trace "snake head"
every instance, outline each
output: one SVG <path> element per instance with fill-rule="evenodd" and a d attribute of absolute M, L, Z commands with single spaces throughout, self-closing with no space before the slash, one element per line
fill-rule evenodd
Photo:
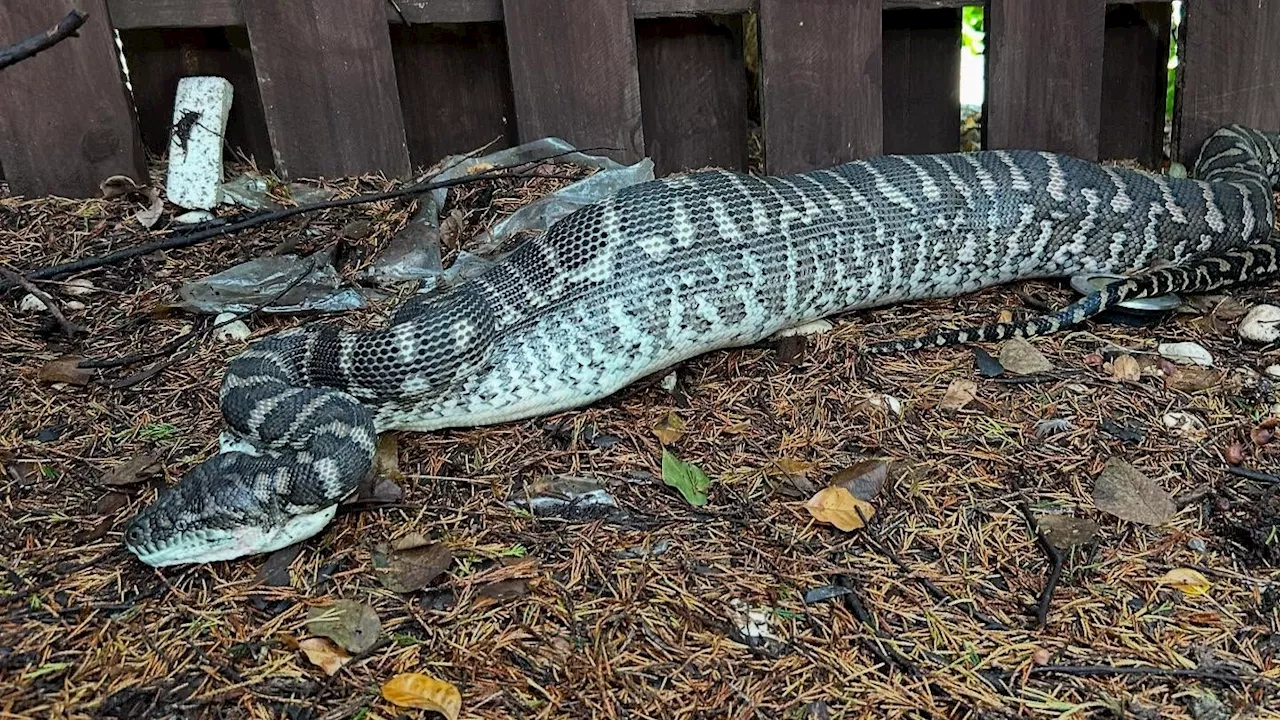
<path fill-rule="evenodd" d="M 333 517 L 337 507 L 336 500 L 300 496 L 293 467 L 238 452 L 217 454 L 192 469 L 178 484 L 162 490 L 155 502 L 141 511 L 126 527 L 124 543 L 143 562 L 154 567 L 218 561 L 277 550 L 320 532 Z"/>

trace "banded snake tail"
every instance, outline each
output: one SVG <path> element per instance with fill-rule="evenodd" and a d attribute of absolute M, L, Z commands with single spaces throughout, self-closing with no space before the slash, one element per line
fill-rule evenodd
<path fill-rule="evenodd" d="M 879 157 L 789 176 L 755 176 L 719 170 L 677 175 L 633 186 L 566 217 L 479 275 L 415 297 L 398 309 L 384 329 L 358 332 L 320 325 L 283 332 L 255 343 L 227 367 L 219 398 L 227 426 L 219 453 L 201 463 L 130 522 L 124 542 L 144 562 L 156 566 L 219 560 L 275 550 L 319 532 L 370 468 L 377 433 L 503 423 L 588 405 L 671 365 L 713 350 L 748 345 L 786 329 L 856 309 L 960 294 L 1015 280 L 1090 272 L 1126 272 L 1168 262 L 1174 267 L 1104 289 L 1056 315 L 1021 326 L 952 332 L 870 348 L 880 351 L 1048 332 L 1081 320 L 1123 297 L 1153 292 L 1206 290 L 1276 272 L 1272 187 L 1280 183 L 1280 135 L 1228 125 L 1205 142 L 1192 179 L 1175 179 L 1044 152 L 1010 151 Z"/>

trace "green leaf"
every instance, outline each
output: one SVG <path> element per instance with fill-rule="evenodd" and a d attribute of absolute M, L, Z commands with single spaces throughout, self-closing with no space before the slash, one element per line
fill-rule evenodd
<path fill-rule="evenodd" d="M 689 504 L 696 506 L 706 505 L 708 500 L 707 493 L 712 481 L 702 470 L 695 465 L 683 461 L 674 456 L 670 451 L 664 449 L 662 461 L 662 474 L 664 483 L 679 490 Z"/>

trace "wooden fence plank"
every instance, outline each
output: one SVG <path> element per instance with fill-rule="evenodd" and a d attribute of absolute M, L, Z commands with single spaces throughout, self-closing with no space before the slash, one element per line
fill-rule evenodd
<path fill-rule="evenodd" d="M 811 0 L 800 4 L 785 0 L 761 0 L 760 28 L 765 167 L 769 173 L 787 173 L 806 170 L 881 153 L 883 144 L 881 86 L 882 9 L 880 0 Z"/>
<path fill-rule="evenodd" d="M 710 19 L 639 20 L 636 27 L 643 123 L 646 152 L 654 161 L 656 173 L 661 174 L 710 166 L 744 170 L 747 162 L 747 79 L 743 62 L 741 38 L 729 28 Z"/>
<path fill-rule="evenodd" d="M 243 26 L 244 22 L 240 0 L 108 0 L 113 20 L 118 29 L 153 28 L 181 28 Z"/>
<path fill-rule="evenodd" d="M 1163 153 L 1167 76 L 1171 23 L 1171 7 L 1163 4 L 1137 4 L 1124 6 L 1112 6 L 1107 9 L 1099 149 L 1101 159 L 1134 159 L 1152 169 L 1161 163 Z"/>
<path fill-rule="evenodd" d="M 1056 151 L 1088 159 L 1098 158 L 1104 40 L 1105 0 L 1056 0 L 1041 2 L 1022 0 L 991 0 L 984 20 L 987 37 L 987 99 L 984 111 L 985 148 L 1017 148 Z"/>
<path fill-rule="evenodd" d="M 885 12 L 883 17 L 884 99 L 884 153 L 895 154 L 958 152 L 961 144 L 959 94 L 961 52 L 961 15 L 958 9 L 936 10 L 898 10 Z"/>
<path fill-rule="evenodd" d="M 580 147 L 609 147 L 617 150 L 600 152 L 625 162 L 633 162 L 642 157 L 644 148 L 634 28 L 627 0 L 505 0 L 504 8 L 519 137 L 524 141 L 556 135 Z"/>
<path fill-rule="evenodd" d="M 1231 0 L 1197 0 L 1185 4 L 1184 39 L 1181 49 L 1181 74 L 1175 137 L 1175 156 L 1190 168 L 1204 140 L 1222 124 L 1239 123 L 1274 131 L 1280 128 L 1280 57 L 1280 3 Z"/>
<path fill-rule="evenodd" d="M 108 0 L 114 17 L 118 17 L 117 28 L 236 26 L 244 24 L 241 5 L 244 0 Z M 387 18 L 392 24 L 401 23 L 401 14 L 412 24 L 438 23 L 498 22 L 502 20 L 502 0 L 397 0 L 396 4 L 386 3 Z M 737 14 L 759 10 L 759 0 L 629 0 L 635 18 L 675 17 L 711 14 Z M 985 0 L 883 0 L 884 9 L 936 9 L 983 5 Z M 1174 0 L 1107 0 L 1108 5 L 1121 5 L 1148 2 L 1168 5 Z"/>
<path fill-rule="evenodd" d="M 77 35 L 0 72 L 0 157 L 12 193 L 26 195 L 56 194 L 75 198 L 100 195 L 99 183 L 110 175 L 123 174 L 145 182 L 145 161 L 134 113 L 117 57 L 110 18 L 103 0 L 45 0 L 41 2 L 5 0 L 0 15 L 0 44 L 9 44 L 49 29 L 74 6 L 89 17 Z"/>
<path fill-rule="evenodd" d="M 408 173 L 409 159 L 383 0 L 279 0 L 275 2 L 249 2 L 243 6 L 277 171 L 289 176 L 337 176 L 379 171 L 395 177 Z"/>
<path fill-rule="evenodd" d="M 516 140 L 515 119 L 504 30 L 498 22 L 462 25 L 392 25 L 392 46 L 410 156 L 416 166 L 430 165 L 446 155 L 469 151 L 496 140 L 492 150 L 508 147 Z"/>
<path fill-rule="evenodd" d="M 246 31 L 242 28 L 210 28 L 121 30 L 120 37 L 130 74 L 143 142 L 148 150 L 159 157 L 168 151 L 176 86 L 181 77 L 196 75 L 214 75 L 226 78 L 235 89 L 226 135 L 228 150 L 241 152 L 263 169 L 272 168 L 274 163 Z"/>

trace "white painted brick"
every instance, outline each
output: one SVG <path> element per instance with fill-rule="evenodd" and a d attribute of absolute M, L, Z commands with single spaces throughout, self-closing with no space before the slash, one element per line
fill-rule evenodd
<path fill-rule="evenodd" d="M 223 138 L 232 101 L 233 88 L 230 82 L 220 76 L 183 77 L 178 83 L 173 114 L 166 190 L 169 201 L 180 207 L 191 209 L 213 209 L 221 200 Z M 194 121 L 186 120 L 188 113 L 197 113 Z"/>

